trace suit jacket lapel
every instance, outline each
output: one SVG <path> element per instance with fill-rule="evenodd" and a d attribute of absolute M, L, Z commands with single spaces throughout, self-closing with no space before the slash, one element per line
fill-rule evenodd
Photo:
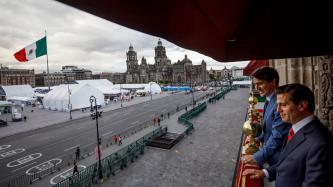
<path fill-rule="evenodd" d="M 276 95 L 273 95 L 268 104 L 266 107 L 264 115 L 264 121 L 266 121 L 269 116 L 272 115 L 272 110 L 273 110 L 275 109 L 274 104 L 275 102 L 276 104 Z"/>
<path fill-rule="evenodd" d="M 303 128 L 298 131 L 294 136 L 286 145 L 282 151 L 280 156 L 279 159 L 279 163 L 285 159 L 287 155 L 288 155 L 298 146 L 305 141 L 305 134 L 309 133 L 310 132 L 314 129 L 315 125 L 315 120 L 313 120 L 307 125 Z"/>

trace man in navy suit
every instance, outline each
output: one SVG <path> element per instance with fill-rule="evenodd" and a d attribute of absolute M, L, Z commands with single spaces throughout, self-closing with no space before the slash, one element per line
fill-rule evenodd
<path fill-rule="evenodd" d="M 282 148 L 283 142 L 288 133 L 289 129 L 292 125 L 282 122 L 280 115 L 277 111 L 276 96 L 275 90 L 278 86 L 279 82 L 279 77 L 278 73 L 274 68 L 268 67 L 264 67 L 256 70 L 252 75 L 253 82 L 261 97 L 265 96 L 266 98 L 263 117 L 263 131 L 256 139 L 264 144 L 261 149 L 253 155 L 246 155 L 242 157 L 242 161 L 246 164 L 257 164 L 262 167 L 265 163 L 272 165 L 276 163 Z"/>
<path fill-rule="evenodd" d="M 249 169 L 244 171 L 242 175 L 251 175 L 250 178 L 259 178 L 267 177 L 270 181 L 275 180 L 276 187 L 332 187 L 333 185 L 333 172 L 333 135 L 314 115 L 315 106 L 314 95 L 312 91 L 307 87 L 300 84 L 290 84 L 288 85 L 282 86 L 277 89 L 277 97 L 278 111 L 281 115 L 283 121 L 291 123 L 292 127 L 289 132 L 288 138 L 286 141 L 285 146 L 279 158 L 278 162 L 274 165 L 262 170 Z"/>

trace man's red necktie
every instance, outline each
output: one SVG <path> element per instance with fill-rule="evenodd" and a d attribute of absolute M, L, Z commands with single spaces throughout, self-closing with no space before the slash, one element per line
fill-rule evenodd
<path fill-rule="evenodd" d="M 294 134 L 294 132 L 292 128 L 290 128 L 288 135 L 288 141 L 289 141 L 293 138 Z"/>

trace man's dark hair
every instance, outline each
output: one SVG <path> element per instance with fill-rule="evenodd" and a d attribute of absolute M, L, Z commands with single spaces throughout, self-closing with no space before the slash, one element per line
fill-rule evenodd
<path fill-rule="evenodd" d="M 302 101 L 304 100 L 308 102 L 308 109 L 307 107 L 308 112 L 309 112 L 313 113 L 315 109 L 315 102 L 314 93 L 307 87 L 301 84 L 295 83 L 293 84 L 289 84 L 281 86 L 276 89 L 276 94 L 282 94 L 287 93 L 288 95 L 288 99 L 296 104 L 298 104 Z"/>
<path fill-rule="evenodd" d="M 251 76 L 256 78 L 260 80 L 264 80 L 270 82 L 272 82 L 275 78 L 276 84 L 277 87 L 279 83 L 279 77 L 278 73 L 275 68 L 269 67 L 263 67 L 258 69 L 254 72 L 253 72 Z"/>

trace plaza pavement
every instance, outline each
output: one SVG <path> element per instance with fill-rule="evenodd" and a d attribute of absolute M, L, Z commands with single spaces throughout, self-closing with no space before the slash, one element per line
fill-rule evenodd
<path fill-rule="evenodd" d="M 47 110 L 36 107 L 26 106 L 23 111 L 22 116 L 27 116 L 27 121 L 11 122 L 11 114 L 1 114 L 1 119 L 8 121 L 8 126 L 0 126 L 0 138 L 36 129 L 67 121 L 69 121 L 69 112 L 63 112 Z M 141 103 L 150 101 L 150 95 L 145 97 L 135 97 L 130 101 L 123 102 L 123 107 L 125 107 Z M 101 111 L 107 111 L 119 109 L 121 106 L 121 102 L 119 101 L 116 103 L 112 102 L 99 110 Z M 72 111 L 72 119 L 77 119 L 86 116 L 90 116 L 90 110 L 85 110 L 83 113 L 80 109 L 79 111 Z M 161 94 L 157 94 L 153 95 L 153 100 L 161 98 L 169 95 L 169 93 L 163 93 Z M 20 113 L 22 109 L 18 106 L 16 108 Z"/>
<path fill-rule="evenodd" d="M 213 187 L 217 186 L 222 187 L 229 187 L 231 186 L 242 133 L 242 127 L 247 110 L 248 89 L 242 88 L 235 91 L 232 91 L 227 94 L 224 100 L 221 99 L 213 104 L 209 104 L 206 110 L 190 121 L 194 124 L 195 129 L 191 135 L 187 136 L 170 150 L 148 147 L 144 155 L 139 157 L 134 163 L 128 165 L 128 167 L 106 180 L 101 184 L 95 186 L 135 187 L 187 187 L 206 186 Z M 168 125 L 168 129 L 180 130 L 183 126 L 177 122 L 178 116 L 185 112 L 184 110 L 163 121 L 162 126 Z"/>
<path fill-rule="evenodd" d="M 147 147 L 145 154 L 141 156 L 123 170 L 105 180 L 102 184 L 92 186 L 108 186 L 125 187 L 144 186 L 150 187 L 207 186 L 231 186 L 241 135 L 242 126 L 246 112 L 248 93 L 249 89 L 238 89 L 227 94 L 224 100 L 220 100 L 213 104 L 209 104 L 206 110 L 191 120 L 195 129 L 191 135 L 187 136 L 170 150 L 166 150 L 157 148 Z M 110 146 L 102 150 L 102 159 L 146 135 L 159 127 L 155 126 L 151 126 L 126 138 L 121 146 L 115 145 Z M 182 133 L 186 129 L 183 125 L 178 123 L 178 117 L 186 111 L 182 110 L 160 122 L 163 127 L 167 126 L 169 132 Z M 50 179 L 63 171 L 74 167 L 71 165 L 61 171 L 46 177 L 29 186 L 38 187 L 50 186 Z M 88 166 L 97 162 L 95 155 L 92 155 L 78 162 L 78 164 Z M 149 101 L 151 97 L 145 97 L 141 99 L 131 103 L 132 104 Z M 73 117 L 77 118 L 85 113 L 78 111 Z M 61 113 L 63 117 L 68 117 L 69 113 Z M 112 108 L 112 104 L 108 110 L 116 109 L 117 107 Z M 167 96 L 162 94 L 160 97 Z"/>
<path fill-rule="evenodd" d="M 159 128 L 157 125 L 155 126 L 150 126 L 128 137 L 125 137 L 122 142 L 122 143 L 124 143 L 119 146 L 114 144 L 109 146 L 108 148 L 104 147 L 102 149 L 102 155 L 101 159 L 102 159 L 112 154 L 134 142 L 138 140 L 144 136 Z M 170 118 L 166 117 L 161 122 L 161 124 L 162 128 L 167 127 L 168 127 L 168 132 L 177 133 L 184 133 L 186 129 L 184 125 L 178 123 L 178 117 L 184 113 L 185 113 L 185 109 L 184 109 L 172 115 L 170 115 Z M 70 165 L 62 170 L 44 178 L 40 181 L 37 181 L 31 185 L 29 186 L 36 187 L 42 187 L 51 186 L 50 180 L 56 176 L 62 173 L 67 170 L 71 170 L 68 172 L 71 173 L 73 166 L 71 162 Z M 96 162 L 97 162 L 96 156 L 93 154 L 83 159 L 78 161 L 78 165 L 90 166 L 91 165 Z M 159 98 L 163 97 L 164 96 L 160 96 Z M 121 174 L 122 170 L 120 173 Z M 104 184 L 99 184 L 102 185 Z"/>

